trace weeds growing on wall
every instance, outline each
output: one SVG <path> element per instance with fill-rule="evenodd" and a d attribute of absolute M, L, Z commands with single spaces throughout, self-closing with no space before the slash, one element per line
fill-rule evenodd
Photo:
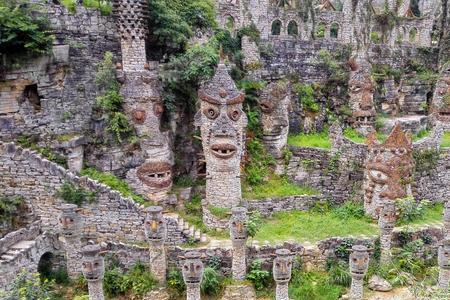
<path fill-rule="evenodd" d="M 413 152 L 413 156 L 415 163 L 415 171 L 418 173 L 426 172 L 434 169 L 437 165 L 439 158 L 440 155 L 439 150 L 431 149 L 428 149 L 424 150 L 414 150 Z"/>
<path fill-rule="evenodd" d="M 97 195 L 96 192 L 89 191 L 83 188 L 76 188 L 73 184 L 66 182 L 62 186 L 56 193 L 55 195 L 63 200 L 68 203 L 76 204 L 76 205 L 80 206 L 85 203 L 91 203 L 95 200 Z"/>
<path fill-rule="evenodd" d="M 81 4 L 82 5 L 87 8 L 90 8 L 99 10 L 102 15 L 105 16 L 110 15 L 112 11 L 112 5 L 111 1 L 107 0 L 84 0 L 80 3 L 76 0 L 61 0 L 61 4 L 65 6 L 71 13 L 76 13 L 77 9 L 77 5 Z"/>
<path fill-rule="evenodd" d="M 253 286 L 254 286 L 256 291 L 262 291 L 268 287 L 272 285 L 273 285 L 271 275 L 270 277 L 270 272 L 267 271 L 262 269 L 262 261 L 260 260 L 256 260 L 251 263 L 249 271 L 247 274 L 246 279 L 252 282 Z"/>
<path fill-rule="evenodd" d="M 67 168 L 67 158 L 64 156 L 58 153 L 53 152 L 49 147 L 40 147 L 38 144 L 39 137 L 37 136 L 32 136 L 22 135 L 18 137 L 16 141 L 20 146 L 33 150 L 37 152 L 50 161 L 54 162 L 66 168 Z"/>
<path fill-rule="evenodd" d="M 21 197 L 0 197 L 0 223 L 5 223 L 5 222 L 10 224 L 13 223 L 14 219 L 18 217 L 18 213 L 20 209 L 20 208 L 24 203 L 24 199 Z"/>
<path fill-rule="evenodd" d="M 318 113 L 320 109 L 320 108 L 319 104 L 315 101 L 314 93 L 314 89 L 312 85 L 304 84 L 294 84 L 293 87 L 294 91 L 297 93 L 299 102 L 303 109 L 309 112 L 314 113 Z"/>

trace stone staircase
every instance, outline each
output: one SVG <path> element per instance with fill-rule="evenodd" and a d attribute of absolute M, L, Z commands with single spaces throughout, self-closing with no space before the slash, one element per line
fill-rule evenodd
<path fill-rule="evenodd" d="M 0 255 L 0 265 L 7 264 L 14 260 L 18 257 L 30 251 L 36 245 L 36 241 L 34 240 L 24 240 L 18 242 L 10 247 L 7 251 L 1 254 Z"/>
<path fill-rule="evenodd" d="M 183 233 L 184 236 L 190 240 L 197 242 L 203 243 L 207 243 L 209 240 L 208 236 L 204 233 L 203 233 L 193 225 L 191 224 L 187 221 L 182 218 L 182 217 L 175 213 L 170 213 L 165 215 L 165 216 L 175 220 L 177 222 L 178 230 Z"/>

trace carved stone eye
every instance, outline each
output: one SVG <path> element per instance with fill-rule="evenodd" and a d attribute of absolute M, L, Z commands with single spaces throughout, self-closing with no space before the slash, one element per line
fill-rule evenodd
<path fill-rule="evenodd" d="M 99 265 L 98 261 L 97 263 L 96 261 L 94 264 L 95 267 L 98 267 Z"/>
<path fill-rule="evenodd" d="M 212 119 L 212 120 L 217 118 L 219 115 L 219 113 L 218 109 L 213 107 L 206 108 L 203 112 L 207 118 Z"/>
<path fill-rule="evenodd" d="M 185 271 L 188 271 L 189 269 L 189 267 L 188 266 L 184 266 Z"/>
<path fill-rule="evenodd" d="M 241 111 L 238 109 L 229 109 L 228 111 L 228 115 L 231 120 L 236 121 L 240 118 L 241 114 Z"/>
<path fill-rule="evenodd" d="M 70 223 L 73 223 L 74 221 L 71 217 L 69 220 Z"/>

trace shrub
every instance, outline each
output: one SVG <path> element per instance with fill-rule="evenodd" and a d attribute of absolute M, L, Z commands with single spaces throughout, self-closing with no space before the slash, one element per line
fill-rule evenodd
<path fill-rule="evenodd" d="M 332 263 L 328 270 L 329 274 L 329 280 L 330 284 L 335 284 L 340 285 L 346 287 L 350 286 L 351 281 L 352 279 L 349 271 L 349 267 L 347 262 L 341 261 L 337 261 Z"/>
<path fill-rule="evenodd" d="M 397 221 L 398 224 L 402 224 L 413 221 L 423 218 L 427 210 L 430 206 L 430 202 L 427 200 L 423 200 L 418 202 L 412 197 L 405 198 L 396 200 L 396 204 L 399 214 Z"/>
<path fill-rule="evenodd" d="M 213 268 L 209 267 L 205 268 L 201 285 L 201 291 L 203 294 L 210 295 L 217 295 L 220 289 L 220 284 L 219 277 L 217 273 Z"/>
<path fill-rule="evenodd" d="M 429 149 L 421 151 L 417 150 L 413 151 L 413 156 L 415 163 L 415 168 L 418 173 L 426 172 L 435 168 L 437 165 L 439 158 L 439 152 L 438 150 L 430 149 Z"/>
<path fill-rule="evenodd" d="M 123 284 L 124 280 L 124 275 L 122 271 L 119 267 L 115 267 L 111 268 L 107 268 L 105 271 L 103 282 L 104 288 L 105 293 L 110 297 L 114 297 L 124 293 L 126 292 L 126 288 Z"/>
<path fill-rule="evenodd" d="M 353 218 L 361 219 L 363 218 L 365 214 L 364 207 L 361 203 L 356 203 L 351 201 L 347 201 L 342 205 L 333 210 L 333 214 L 337 217 L 342 219 L 346 219 Z"/>
<path fill-rule="evenodd" d="M 77 188 L 72 184 L 67 182 L 62 185 L 62 187 L 56 192 L 56 196 L 61 198 L 63 200 L 68 203 L 77 204 L 75 205 L 81 206 L 83 203 L 88 202 L 90 203 L 94 201 L 96 197 L 96 193 L 94 192 L 89 191 L 83 188 Z"/>
<path fill-rule="evenodd" d="M 312 299 L 319 300 L 338 300 L 343 293 L 344 288 L 337 285 L 331 284 L 329 279 L 326 273 L 316 271 L 308 272 L 301 272 L 296 270 L 293 273 L 291 282 L 289 286 L 289 292 L 290 298 L 298 300 L 308 300 Z"/>
<path fill-rule="evenodd" d="M 181 271 L 178 269 L 173 269 L 169 272 L 168 277 L 167 284 L 169 288 L 179 296 L 183 295 L 183 294 L 186 289 L 186 285 L 185 285 Z"/>
<path fill-rule="evenodd" d="M 254 286 L 257 291 L 261 291 L 262 290 L 269 285 L 270 279 L 270 274 L 268 271 L 262 270 L 262 263 L 260 260 L 256 260 L 251 263 L 249 274 L 247 274 L 246 279 L 252 282 Z"/>
<path fill-rule="evenodd" d="M 6 295 L 3 299 L 7 300 L 26 299 L 31 299 L 48 300 L 52 299 L 52 292 L 53 283 L 47 280 L 48 279 L 41 280 L 38 273 L 31 274 L 24 269 L 17 276 L 11 285 L 11 289 Z"/>
<path fill-rule="evenodd" d="M 261 226 L 263 223 L 263 221 L 260 212 L 256 211 L 255 211 L 251 213 L 246 223 L 246 227 L 248 235 L 253 238 L 255 237 L 261 227 Z"/>
<path fill-rule="evenodd" d="M 314 113 L 315 113 L 319 112 L 320 108 L 319 104 L 315 101 L 314 94 L 314 90 L 312 86 L 310 85 L 295 84 L 294 87 L 294 91 L 298 94 L 298 98 L 299 102 L 303 108 L 307 111 Z"/>
<path fill-rule="evenodd" d="M 15 218 L 18 213 L 20 208 L 24 203 L 24 199 L 21 197 L 16 197 L 12 198 L 0 198 L 0 222 L 5 222 L 12 223 L 14 218 Z"/>
<path fill-rule="evenodd" d="M 157 282 L 146 266 L 139 262 L 138 261 L 123 277 L 123 281 L 121 289 L 124 290 L 131 290 L 133 294 L 141 296 L 151 290 L 156 286 Z"/>
<path fill-rule="evenodd" d="M 274 161 L 273 157 L 267 152 L 262 143 L 259 139 L 253 139 L 247 143 L 247 148 L 249 157 L 249 161 L 245 169 L 245 178 L 246 182 L 250 185 L 256 185 L 261 184 L 268 179 L 269 172 L 270 170 L 270 166 L 273 165 Z"/>
<path fill-rule="evenodd" d="M 345 239 L 339 244 L 340 245 L 336 247 L 335 252 L 336 257 L 337 257 L 345 261 L 348 261 L 349 257 L 349 251 L 352 247 L 354 244 L 354 240 L 352 239 Z"/>

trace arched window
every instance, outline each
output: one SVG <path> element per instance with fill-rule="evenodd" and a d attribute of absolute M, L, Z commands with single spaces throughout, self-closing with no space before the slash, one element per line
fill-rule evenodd
<path fill-rule="evenodd" d="M 235 26 L 235 21 L 233 17 L 228 15 L 227 17 L 226 15 L 225 22 L 225 28 L 231 31 L 234 30 Z"/>
<path fill-rule="evenodd" d="M 274 35 L 279 35 L 281 34 L 282 22 L 279 20 L 275 20 L 272 24 L 271 30 L 271 34 Z"/>
<path fill-rule="evenodd" d="M 339 32 L 339 24 L 335 23 L 332 23 L 330 29 L 330 37 L 333 38 L 338 38 Z"/>
<path fill-rule="evenodd" d="M 414 26 L 409 32 L 409 42 L 414 43 L 416 42 L 417 34 L 418 31 L 417 30 Z"/>
<path fill-rule="evenodd" d="M 295 36 L 299 35 L 298 34 L 298 27 L 297 22 L 296 22 L 292 20 L 292 22 L 291 20 L 288 24 L 287 32 L 288 30 L 288 35 Z"/>
<path fill-rule="evenodd" d="M 315 33 L 315 37 L 318 38 L 323 38 L 325 37 L 325 33 L 326 27 L 324 23 L 319 23 L 316 29 Z"/>

